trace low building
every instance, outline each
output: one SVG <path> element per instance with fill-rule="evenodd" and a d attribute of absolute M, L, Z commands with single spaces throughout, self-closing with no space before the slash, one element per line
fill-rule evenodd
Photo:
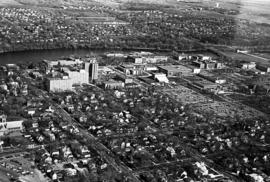
<path fill-rule="evenodd" d="M 126 84 L 133 83 L 133 78 L 131 78 L 126 76 L 118 75 L 117 78 L 117 80 L 124 82 Z"/>
<path fill-rule="evenodd" d="M 264 72 L 268 72 L 266 73 L 270 72 L 270 65 L 263 64 L 259 64 L 255 67 L 259 70 Z"/>
<path fill-rule="evenodd" d="M 200 69 L 205 69 L 205 63 L 203 62 L 197 61 L 193 61 L 193 65 L 199 68 Z"/>
<path fill-rule="evenodd" d="M 247 70 L 251 69 L 255 69 L 256 67 L 256 63 L 255 62 L 251 62 L 249 63 L 243 63 L 241 68 Z"/>
<path fill-rule="evenodd" d="M 187 60 L 189 59 L 189 56 L 185 54 L 180 54 L 178 57 L 179 62 L 180 61 Z"/>
<path fill-rule="evenodd" d="M 124 82 L 120 81 L 112 80 L 110 80 L 103 83 L 105 89 L 117 89 L 124 88 L 125 85 Z"/>
<path fill-rule="evenodd" d="M 63 59 L 65 60 L 50 61 L 46 60 L 42 61 L 48 66 L 46 67 L 51 67 L 59 65 L 62 66 L 69 66 L 77 64 L 81 64 L 82 62 L 82 60 L 78 59 Z"/>
<path fill-rule="evenodd" d="M 6 64 L 6 67 L 7 71 L 11 72 L 15 71 L 18 71 L 20 69 L 18 65 L 14 64 Z"/>
<path fill-rule="evenodd" d="M 192 69 L 182 65 L 172 65 L 168 66 L 158 66 L 159 71 L 165 74 L 166 74 L 167 77 L 182 76 L 189 76 L 193 74 L 193 73 Z"/>
<path fill-rule="evenodd" d="M 158 83 L 156 81 L 149 77 L 142 77 L 139 79 L 147 84 L 151 85 L 155 85 Z"/>
<path fill-rule="evenodd" d="M 1 115 L 0 116 L 0 136 L 5 135 L 3 134 L 8 134 L 10 132 L 17 131 L 21 131 L 23 128 L 23 119 L 17 118 L 7 118 L 7 116 L 3 114 Z"/>
<path fill-rule="evenodd" d="M 140 85 L 136 83 L 128 83 L 124 85 L 126 86 L 124 87 L 129 88 L 137 88 L 141 86 L 142 85 Z"/>
<path fill-rule="evenodd" d="M 199 68 L 202 69 L 220 69 L 224 67 L 224 64 L 220 62 L 214 61 L 205 61 L 195 60 L 197 61 L 193 61 L 193 65 L 194 65 Z"/>
<path fill-rule="evenodd" d="M 143 73 L 145 66 L 146 65 L 140 64 L 122 64 L 124 65 L 120 65 L 118 68 L 122 71 L 127 75 L 141 75 Z"/>
<path fill-rule="evenodd" d="M 202 73 L 198 74 L 198 76 L 207 80 L 218 84 L 222 84 L 226 83 L 226 79 L 225 78 L 221 76 L 217 76 L 213 74 L 205 72 L 200 72 Z"/>
<path fill-rule="evenodd" d="M 207 80 L 199 80 L 201 81 L 197 81 L 193 82 L 193 85 L 198 88 L 202 90 L 213 90 L 217 89 L 218 85 L 217 84 Z"/>
<path fill-rule="evenodd" d="M 156 66 L 146 65 L 145 70 L 146 71 L 158 71 L 158 68 Z"/>
<path fill-rule="evenodd" d="M 120 58 L 127 58 L 127 55 L 122 53 L 107 53 L 106 55 L 107 57 Z"/>
<path fill-rule="evenodd" d="M 166 74 L 162 73 L 153 73 L 152 75 L 154 79 L 158 81 L 158 82 L 165 83 L 169 83 L 169 81 L 167 77 L 166 78 Z"/>
<path fill-rule="evenodd" d="M 215 69 L 216 67 L 216 63 L 214 62 L 205 62 L 205 69 Z"/>
<path fill-rule="evenodd" d="M 224 68 L 224 63 L 218 62 L 216 62 L 215 67 L 216 69 L 220 69 Z"/>
<path fill-rule="evenodd" d="M 98 72 L 99 72 L 104 75 L 108 75 L 113 73 L 116 71 L 114 71 L 110 68 L 106 66 L 99 66 L 98 68 Z"/>
<path fill-rule="evenodd" d="M 3 81 L 0 85 L 0 89 L 2 90 L 6 90 L 7 92 L 8 88 L 7 84 Z"/>

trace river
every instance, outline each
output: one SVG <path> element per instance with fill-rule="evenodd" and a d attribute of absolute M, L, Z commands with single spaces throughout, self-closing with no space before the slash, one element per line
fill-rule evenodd
<path fill-rule="evenodd" d="M 1 53 L 0 56 L 0 65 L 10 64 L 14 64 L 26 62 L 38 62 L 44 60 L 44 59 L 49 60 L 56 60 L 60 58 L 67 57 L 71 56 L 72 55 L 83 57 L 87 55 L 98 55 L 111 52 L 123 53 L 127 53 L 145 51 L 164 55 L 163 54 L 167 55 L 170 51 L 166 50 L 159 50 L 143 48 L 121 50 L 103 49 L 93 49 L 82 48 L 78 49 L 62 49 L 40 50 L 33 50 L 25 51 L 13 52 Z M 184 52 L 182 53 L 197 54 L 204 54 L 206 55 L 215 57 L 216 55 L 206 50 L 181 50 L 183 51 L 179 51 L 179 53 Z"/>
<path fill-rule="evenodd" d="M 34 50 L 28 51 L 12 52 L 4 53 L 0 54 L 0 65 L 9 64 L 11 63 L 16 64 L 22 62 L 37 62 L 41 61 L 45 59 L 50 60 L 54 60 L 63 57 L 67 57 L 71 55 L 85 56 L 86 55 L 96 54 L 100 53 L 109 52 L 109 51 L 96 50 L 84 49 L 54 49 L 52 50 Z"/>

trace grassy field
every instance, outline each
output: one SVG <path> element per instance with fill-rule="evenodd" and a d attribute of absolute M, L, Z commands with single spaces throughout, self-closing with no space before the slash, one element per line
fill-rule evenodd
<path fill-rule="evenodd" d="M 223 53 L 235 60 L 243 61 L 254 62 L 264 64 L 269 64 L 269 61 L 268 61 L 264 59 L 257 58 L 252 56 L 247 55 L 234 52 L 228 51 L 223 51 Z"/>

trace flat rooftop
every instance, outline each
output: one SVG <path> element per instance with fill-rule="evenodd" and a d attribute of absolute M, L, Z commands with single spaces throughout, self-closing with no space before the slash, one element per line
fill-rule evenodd
<path fill-rule="evenodd" d="M 217 84 L 207 80 L 202 79 L 204 80 L 200 80 L 193 82 L 196 84 L 202 86 L 217 86 Z"/>
<path fill-rule="evenodd" d="M 192 71 L 192 69 L 187 67 L 183 65 L 170 65 L 168 66 L 157 66 L 160 68 L 168 71 L 179 72 L 183 70 L 188 70 Z"/>

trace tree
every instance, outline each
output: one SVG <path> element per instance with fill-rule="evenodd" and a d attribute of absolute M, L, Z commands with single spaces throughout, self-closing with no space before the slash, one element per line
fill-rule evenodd
<path fill-rule="evenodd" d="M 23 122 L 23 126 L 27 129 L 31 128 L 32 126 L 32 122 L 33 124 L 32 120 L 26 120 Z"/>

